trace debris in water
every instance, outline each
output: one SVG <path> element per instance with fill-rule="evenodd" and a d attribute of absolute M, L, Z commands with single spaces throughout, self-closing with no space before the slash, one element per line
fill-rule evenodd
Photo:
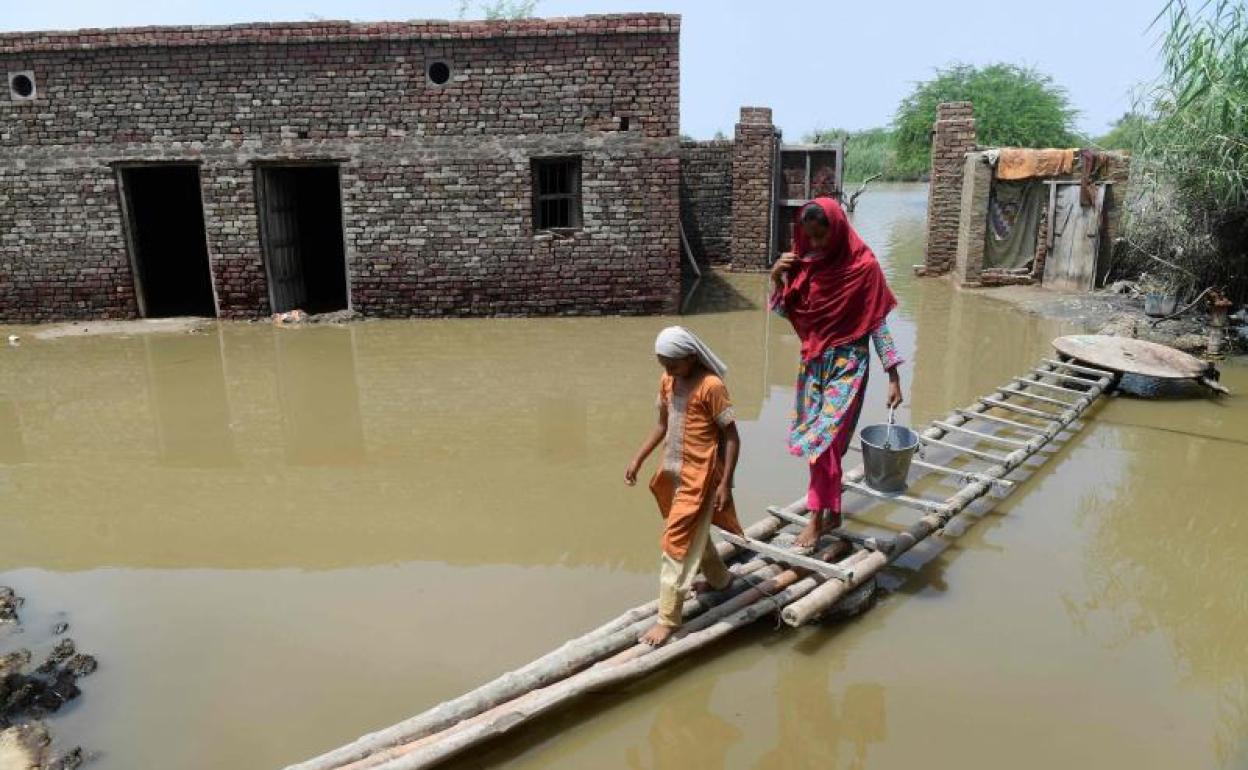
<path fill-rule="evenodd" d="M 43 719 L 80 695 L 77 680 L 96 671 L 98 663 L 93 656 L 78 652 L 72 638 L 61 638 L 39 665 L 30 670 L 33 657 L 30 649 L 22 648 L 0 654 L 0 768 L 21 768 L 25 770 L 73 770 L 81 765 L 84 758 L 81 748 L 75 747 L 54 757 L 50 750 L 51 740 Z M 11 588 L 0 586 L 0 611 L 8 623 L 21 624 L 16 611 L 23 601 Z M 59 635 L 69 626 L 63 622 L 57 625 Z"/>
<path fill-rule="evenodd" d="M 277 313 L 272 316 L 272 320 L 275 325 L 294 325 L 306 323 L 310 317 L 304 310 L 296 309 L 287 312 Z"/>
<path fill-rule="evenodd" d="M 20 345 L 21 340 L 19 336 L 14 334 L 10 334 L 12 335 L 8 335 L 7 340 L 8 344 L 15 347 Z"/>
<path fill-rule="evenodd" d="M 53 634 L 58 636 L 64 634 L 68 629 L 70 625 L 66 622 L 63 621 L 56 624 L 53 629 Z"/>

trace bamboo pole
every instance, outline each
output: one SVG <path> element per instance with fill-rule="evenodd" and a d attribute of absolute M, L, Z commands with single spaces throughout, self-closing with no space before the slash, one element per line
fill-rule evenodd
<path fill-rule="evenodd" d="M 961 426 L 957 426 L 941 421 L 935 421 L 933 424 L 943 429 L 970 436 L 978 440 L 994 442 L 1009 447 L 1016 448 L 1020 446 L 1024 446 L 1027 442 L 973 430 Z"/>
<path fill-rule="evenodd" d="M 1118 374 L 1113 371 L 1091 367 L 1053 359 L 1043 358 L 1043 363 L 1053 368 L 1059 368 L 1079 373 L 1086 374 L 1098 379 L 1103 378 L 1108 378 L 1112 381 Z M 1094 384 L 1096 380 L 1083 380 L 1089 383 Z"/>
<path fill-rule="evenodd" d="M 995 463 L 1000 463 L 1004 458 L 1003 456 L 990 453 L 939 439 L 927 438 L 920 435 L 920 441 L 926 445 L 935 446 L 966 454 L 980 459 Z"/>
<path fill-rule="evenodd" d="M 1025 391 L 1020 388 L 1012 388 L 1009 385 L 998 388 L 996 392 L 1008 396 L 1019 397 L 1054 406 L 1065 408 L 1076 402 L 1072 402 L 1058 399 L 1056 399 Z"/>
<path fill-rule="evenodd" d="M 982 413 L 969 412 L 968 410 L 958 409 L 957 413 L 969 417 L 973 420 L 979 420 L 997 424 L 1017 430 L 1034 434 L 1044 434 L 1043 429 L 1033 425 L 1029 425 L 993 415 Z"/>
<path fill-rule="evenodd" d="M 1056 421 L 1056 417 L 1054 413 L 1043 410 L 1038 410 L 1002 401 L 988 397 L 983 397 L 977 400 L 981 404 L 991 407 L 1013 412 L 1027 416 L 1052 422 Z"/>
<path fill-rule="evenodd" d="M 950 512 L 944 515 L 926 515 L 893 540 L 893 548 L 887 553 L 881 551 L 873 552 L 856 565 L 853 578 L 850 582 L 829 581 L 786 606 L 781 613 L 782 621 L 791 626 L 799 626 L 820 616 L 839 600 L 875 575 L 884 567 L 940 528 L 951 518 L 987 492 L 991 485 L 986 482 L 975 482 L 962 489 L 948 501 Z M 997 477 L 1004 476 L 1021 465 L 1071 424 L 1100 396 L 1111 380 L 1107 375 L 1094 383 L 1089 392 L 1056 418 L 1043 435 L 1037 435 L 1024 446 L 1011 452 L 1001 463 L 985 470 L 985 474 Z M 923 434 L 940 432 L 940 428 L 931 428 Z"/>
<path fill-rule="evenodd" d="M 1077 389 L 1069 388 L 1054 384 L 1044 382 L 1037 380 L 1028 380 L 1024 378 L 1016 377 L 1011 378 L 1012 382 L 1020 384 L 1025 384 L 1031 387 L 1035 387 L 1057 393 L 1079 396 L 1083 395 L 1086 391 L 1082 389 Z"/>
<path fill-rule="evenodd" d="M 860 482 L 852 481 L 847 481 L 842 484 L 845 490 L 883 501 L 890 502 L 919 510 L 926 513 L 939 513 L 944 510 L 944 502 L 931 500 L 900 494 L 882 492 Z"/>
<path fill-rule="evenodd" d="M 631 609 L 589 632 L 567 642 L 555 650 L 520 668 L 503 674 L 465 694 L 382 730 L 362 736 L 355 741 L 290 767 L 285 770 L 332 770 L 390 746 L 413 740 L 444 729 L 531 689 L 567 676 L 579 666 L 589 665 L 604 655 L 626 647 L 646 628 L 657 609 L 657 599 Z M 769 515 L 747 529 L 747 534 L 758 540 L 769 539 L 785 525 L 782 519 Z M 748 582 L 741 578 L 760 567 L 757 559 L 748 563 L 749 570 L 733 568 L 741 577 L 721 593 L 732 596 L 748 588 Z M 708 607 L 714 596 L 703 594 L 685 603 L 686 617 L 695 616 Z M 715 545 L 724 559 L 730 558 L 740 550 L 726 542 Z"/>
<path fill-rule="evenodd" d="M 385 750 L 363 760 L 340 766 L 336 770 L 417 770 L 433 766 L 473 746 L 501 735 L 577 697 L 645 675 L 676 659 L 705 646 L 777 610 L 815 588 L 819 581 L 789 568 L 685 625 L 671 641 L 656 649 L 639 644 L 586 670 L 545 687 L 533 690 L 438 733 Z M 829 559 L 845 553 L 849 546 L 842 542 L 825 549 L 819 556 Z M 870 552 L 859 551 L 840 564 L 848 566 L 847 562 L 861 563 L 864 558 L 856 555 Z"/>

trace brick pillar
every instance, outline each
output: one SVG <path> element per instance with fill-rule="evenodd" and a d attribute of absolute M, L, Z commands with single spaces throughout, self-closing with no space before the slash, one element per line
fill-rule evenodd
<path fill-rule="evenodd" d="M 963 286 L 979 285 L 985 252 L 988 213 L 993 174 L 993 169 L 988 163 L 984 153 L 972 152 L 965 155 L 962 177 L 957 249 L 953 273 Z"/>
<path fill-rule="evenodd" d="M 976 134 L 971 102 L 952 102 L 939 104 L 932 140 L 927 223 L 927 241 L 925 262 L 920 274 L 935 275 L 947 273 L 953 265 L 957 249 L 964 164 L 966 153 L 976 150 Z"/>
<path fill-rule="evenodd" d="M 763 270 L 768 267 L 772 251 L 771 226 L 776 152 L 779 136 L 773 124 L 771 108 L 741 107 L 739 122 L 735 129 L 732 174 L 731 266 L 737 270 Z"/>

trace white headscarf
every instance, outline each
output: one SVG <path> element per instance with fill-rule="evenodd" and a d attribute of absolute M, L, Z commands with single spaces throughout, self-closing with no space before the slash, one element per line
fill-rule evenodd
<path fill-rule="evenodd" d="M 693 333 L 681 326 L 671 326 L 662 330 L 656 338 L 655 353 L 663 357 L 677 359 L 696 356 L 705 367 L 719 377 L 723 379 L 729 370 L 722 360 L 718 358 L 712 350 Z"/>

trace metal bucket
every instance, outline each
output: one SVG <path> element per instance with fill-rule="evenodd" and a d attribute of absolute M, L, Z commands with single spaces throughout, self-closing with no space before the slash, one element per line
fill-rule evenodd
<path fill-rule="evenodd" d="M 1171 294 L 1149 293 L 1145 295 L 1145 314 L 1150 317 L 1159 318 L 1169 316 L 1174 314 L 1178 305 L 1178 296 Z"/>
<path fill-rule="evenodd" d="M 903 426 L 892 424 L 878 424 L 865 427 L 859 432 L 863 452 L 866 484 L 877 491 L 888 493 L 898 493 L 906 489 L 908 473 L 912 457 L 919 445 L 919 436 L 912 430 Z"/>

